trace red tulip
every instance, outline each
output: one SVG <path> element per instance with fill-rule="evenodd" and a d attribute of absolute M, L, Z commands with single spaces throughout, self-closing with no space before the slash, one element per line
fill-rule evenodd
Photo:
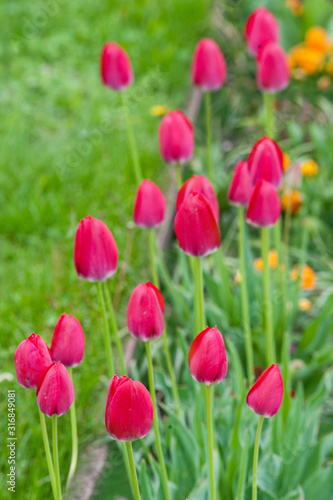
<path fill-rule="evenodd" d="M 250 199 L 253 190 L 253 186 L 248 167 L 248 163 L 245 161 L 239 161 L 236 166 L 230 183 L 228 194 L 228 198 L 230 203 L 237 206 L 242 205 L 247 205 Z"/>
<path fill-rule="evenodd" d="M 188 196 L 185 199 L 176 215 L 174 223 L 176 235 L 180 248 L 187 254 L 197 257 L 202 257 L 215 251 L 219 248 L 220 242 L 220 233 L 218 225 L 212 209 L 208 201 L 203 195 L 197 193 L 193 193 Z"/>
<path fill-rule="evenodd" d="M 84 354 L 85 344 L 84 332 L 80 323 L 74 316 L 63 313 L 59 319 L 55 326 L 51 344 L 51 355 L 53 361 L 59 361 L 68 367 L 76 366 L 81 363 Z"/>
<path fill-rule="evenodd" d="M 184 183 L 179 191 L 177 198 L 176 205 L 176 211 L 178 212 L 183 202 L 189 194 L 196 193 L 202 194 L 206 199 L 209 203 L 214 214 L 217 222 L 219 221 L 219 207 L 215 192 L 213 187 L 209 180 L 204 176 L 200 176 L 194 175 Z"/>
<path fill-rule="evenodd" d="M 257 182 L 250 199 L 246 217 L 247 222 L 252 225 L 261 227 L 272 226 L 276 223 L 280 216 L 281 208 L 279 198 L 272 184 L 262 179 Z"/>
<path fill-rule="evenodd" d="M 194 148 L 194 133 L 192 124 L 182 112 L 176 110 L 169 113 L 162 119 L 159 130 L 159 142 L 161 154 L 165 162 L 170 163 L 182 163 L 187 161 L 192 157 Z"/>
<path fill-rule="evenodd" d="M 256 142 L 252 149 L 248 159 L 248 166 L 253 185 L 255 185 L 259 179 L 263 179 L 271 183 L 276 189 L 279 188 L 282 182 L 283 170 L 283 154 L 280 148 L 275 141 L 268 137 L 265 136 Z"/>
<path fill-rule="evenodd" d="M 39 383 L 45 371 L 52 362 L 50 350 L 43 339 L 38 335 L 34 333 L 20 343 L 15 352 L 14 356 L 16 373 L 19 384 L 26 388 L 37 389 Z"/>
<path fill-rule="evenodd" d="M 120 91 L 125 89 L 133 82 L 134 78 L 130 59 L 124 49 L 114 42 L 107 42 L 102 48 L 100 64 L 101 66 L 101 76 L 103 84 L 115 90 L 119 90 Z"/>
<path fill-rule="evenodd" d="M 74 400 L 74 390 L 72 381 L 65 366 L 59 362 L 53 362 L 44 373 L 37 390 L 37 403 L 41 411 L 50 417 L 55 414 L 60 416 L 67 412 L 71 406 Z"/>
<path fill-rule="evenodd" d="M 251 388 L 247 396 L 247 403 L 251 410 L 260 415 L 267 417 L 272 417 L 277 413 L 281 405 L 283 396 L 283 382 L 279 366 L 273 364 L 263 372 Z"/>
<path fill-rule="evenodd" d="M 227 73 L 226 63 L 223 55 L 219 47 L 213 39 L 201 39 L 195 49 L 192 64 L 192 84 L 199 86 L 204 91 L 213 91 L 221 88 L 225 81 Z"/>
<path fill-rule="evenodd" d="M 256 56 L 260 47 L 269 42 L 279 42 L 279 25 L 275 17 L 270 11 L 263 7 L 259 7 L 252 12 L 247 21 L 245 27 L 245 34 L 248 50 L 250 54 Z"/>
<path fill-rule="evenodd" d="M 88 216 L 83 219 L 79 224 L 76 233 L 74 255 L 74 262 L 79 278 L 93 282 L 100 281 L 104 281 L 112 277 L 115 273 L 117 268 L 118 254 L 116 243 L 111 232 L 105 224 L 98 219 Z"/>
<path fill-rule="evenodd" d="M 151 228 L 159 226 L 164 220 L 166 204 L 165 198 L 162 192 L 156 184 L 147 179 L 141 182 L 137 191 L 134 207 L 134 220 L 136 225 L 145 228 Z"/>
<path fill-rule="evenodd" d="M 127 321 L 129 332 L 135 337 L 146 342 L 152 340 L 159 338 L 162 334 L 164 330 L 164 320 L 163 316 L 164 306 L 164 300 L 161 293 L 151 282 L 139 284 L 133 291 L 130 298 L 127 311 Z"/>
<path fill-rule="evenodd" d="M 271 42 L 264 45 L 262 49 L 259 51 L 257 63 L 257 82 L 258 88 L 262 91 L 270 93 L 275 93 L 285 89 L 289 85 L 290 77 L 289 65 L 288 62 L 287 57 L 283 49 L 276 43 Z"/>
<path fill-rule="evenodd" d="M 224 341 L 221 333 L 216 327 L 212 328 L 208 327 L 197 335 L 190 348 L 188 356 L 188 362 L 191 374 L 194 379 L 203 384 L 208 385 L 216 384 L 222 381 L 226 377 L 228 366 L 227 356 Z"/>
<path fill-rule="evenodd" d="M 149 393 L 145 386 L 140 382 L 131 380 L 125 376 L 121 377 L 114 375 L 110 382 L 106 404 L 105 421 L 106 428 L 112 437 L 121 441 L 131 441 L 142 438 L 148 434 L 152 426 L 154 410 L 152 401 Z"/>

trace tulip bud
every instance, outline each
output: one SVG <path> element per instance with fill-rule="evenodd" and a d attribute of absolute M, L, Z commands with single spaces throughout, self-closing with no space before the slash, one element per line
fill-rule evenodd
<path fill-rule="evenodd" d="M 188 356 L 188 362 L 191 374 L 193 378 L 202 384 L 209 385 L 216 384 L 222 381 L 226 377 L 228 366 L 227 356 L 224 341 L 221 333 L 216 327 L 212 328 L 208 327 L 197 335 L 190 348 Z"/>
<path fill-rule="evenodd" d="M 230 183 L 228 194 L 228 198 L 230 203 L 237 206 L 247 205 L 250 199 L 253 190 L 253 186 L 251 178 L 249 173 L 248 164 L 246 161 L 239 161 L 236 166 Z"/>
<path fill-rule="evenodd" d="M 259 7 L 252 12 L 247 21 L 245 27 L 245 34 L 248 50 L 251 55 L 256 56 L 260 47 L 269 42 L 279 42 L 279 25 L 275 17 L 270 11 L 263 7 Z"/>
<path fill-rule="evenodd" d="M 193 193 L 198 193 L 204 196 L 210 205 L 218 224 L 219 218 L 219 207 L 215 192 L 213 187 L 209 180 L 204 176 L 200 176 L 194 175 L 186 181 L 182 186 L 178 193 L 176 204 L 176 212 L 178 212 L 183 202 L 187 196 Z"/>
<path fill-rule="evenodd" d="M 16 373 L 19 384 L 26 388 L 37 389 L 39 383 L 45 371 L 52 362 L 50 350 L 43 339 L 38 335 L 34 333 L 20 343 L 15 352 L 14 356 Z"/>
<path fill-rule="evenodd" d="M 192 124 L 182 112 L 176 110 L 169 113 L 162 119 L 159 130 L 159 142 L 161 154 L 165 162 L 170 163 L 183 163 L 187 161 L 192 157 L 194 148 L 194 133 Z"/>
<path fill-rule="evenodd" d="M 277 189 L 279 188 L 282 182 L 283 168 L 283 154 L 280 148 L 274 140 L 265 136 L 256 142 L 252 149 L 248 159 L 248 165 L 250 176 L 252 180 L 252 184 L 255 185 L 259 179 L 263 179 L 271 183 Z"/>
<path fill-rule="evenodd" d="M 114 375 L 110 382 L 106 404 L 105 421 L 106 428 L 112 437 L 121 441 L 131 441 L 142 438 L 148 434 L 152 426 L 154 410 L 150 394 L 144 385 L 140 382 L 131 380 L 125 376 L 121 377 Z"/>
<path fill-rule="evenodd" d="M 53 361 L 59 361 L 68 367 L 73 367 L 79 365 L 81 362 L 84 354 L 85 344 L 84 332 L 80 323 L 74 316 L 63 313 L 59 319 L 55 326 L 51 344 L 51 355 Z"/>
<path fill-rule="evenodd" d="M 218 225 L 210 204 L 203 195 L 196 193 L 192 193 L 186 197 L 176 215 L 174 223 L 176 235 L 180 248 L 186 253 L 192 256 L 198 257 L 202 257 L 216 251 L 220 245 L 220 233 Z"/>
<path fill-rule="evenodd" d="M 259 415 L 266 417 L 272 417 L 277 413 L 281 405 L 283 396 L 283 382 L 280 370 L 278 364 L 273 364 L 264 371 L 253 385 L 247 396 L 247 403 L 251 410 Z"/>
<path fill-rule="evenodd" d="M 262 179 L 256 184 L 250 199 L 246 216 L 246 219 L 249 224 L 262 227 L 273 226 L 280 217 L 281 209 L 279 198 L 272 184 Z"/>
<path fill-rule="evenodd" d="M 93 282 L 100 281 L 104 281 L 112 277 L 115 273 L 117 268 L 118 254 L 116 243 L 111 232 L 105 224 L 98 219 L 89 216 L 81 220 L 76 231 L 74 255 L 74 263 L 79 278 Z"/>
<path fill-rule="evenodd" d="M 165 198 L 162 192 L 157 185 L 152 182 L 148 179 L 142 181 L 138 188 L 134 206 L 134 220 L 136 225 L 145 228 L 151 228 L 159 226 L 164 220 L 166 204 Z"/>
<path fill-rule="evenodd" d="M 103 84 L 115 90 L 119 90 L 120 91 L 125 89 L 133 82 L 134 78 L 130 59 L 124 49 L 114 42 L 108 42 L 102 47 L 100 64 L 101 68 L 101 77 Z"/>
<path fill-rule="evenodd" d="M 262 91 L 270 93 L 275 93 L 284 90 L 289 85 L 290 79 L 290 75 L 289 66 L 286 54 L 278 44 L 271 42 L 263 46 L 258 53 L 257 68 L 257 75 L 256 77 L 258 88 Z"/>
<path fill-rule="evenodd" d="M 204 91 L 213 91 L 221 88 L 225 81 L 227 73 L 226 63 L 223 55 L 219 47 L 213 39 L 201 39 L 195 49 L 192 64 L 192 84 L 199 86 Z"/>
<path fill-rule="evenodd" d="M 72 381 L 65 366 L 59 362 L 53 362 L 44 373 L 37 390 L 37 403 L 41 411 L 50 417 L 55 414 L 60 416 L 67 412 L 71 406 L 74 400 L 74 390 Z"/>
<path fill-rule="evenodd" d="M 139 284 L 133 291 L 130 298 L 127 311 L 127 321 L 129 332 L 135 337 L 145 342 L 159 338 L 162 334 L 164 330 L 164 320 L 163 316 L 164 304 L 164 300 L 161 293 L 151 282 Z"/>

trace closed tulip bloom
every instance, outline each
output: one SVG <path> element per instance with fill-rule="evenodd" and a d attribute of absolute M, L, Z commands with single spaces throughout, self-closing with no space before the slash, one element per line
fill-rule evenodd
<path fill-rule="evenodd" d="M 290 74 L 287 56 L 281 46 L 276 43 L 271 42 L 264 45 L 262 49 L 259 51 L 257 63 L 257 76 L 256 76 L 258 88 L 262 91 L 269 93 L 275 93 L 284 90 L 289 85 L 290 79 Z"/>
<path fill-rule="evenodd" d="M 257 414 L 266 417 L 272 417 L 277 413 L 281 405 L 283 396 L 283 382 L 280 370 L 278 364 L 273 364 L 263 372 L 251 388 L 247 396 L 247 403 L 251 410 Z"/>
<path fill-rule="evenodd" d="M 170 163 L 183 163 L 187 161 L 192 157 L 194 148 L 194 133 L 192 124 L 186 116 L 179 110 L 169 112 L 162 120 L 159 129 L 159 145 L 161 154 L 165 162 Z"/>
<path fill-rule="evenodd" d="M 67 367 L 73 367 L 79 365 L 81 362 L 83 357 L 85 346 L 85 342 L 84 333 L 81 325 L 77 318 L 69 314 L 63 313 L 59 319 L 55 326 L 51 344 L 51 355 L 53 361 L 59 361 Z"/>
<path fill-rule="evenodd" d="M 137 191 L 134 206 L 134 220 L 136 225 L 145 228 L 151 228 L 159 226 L 163 222 L 165 215 L 166 203 L 164 195 L 157 185 L 152 182 L 148 179 L 142 181 Z"/>
<path fill-rule="evenodd" d="M 266 227 L 272 226 L 276 223 L 280 216 L 281 210 L 281 206 L 279 198 L 276 191 L 273 186 L 273 185 L 262 179 L 257 182 L 250 199 L 247 211 L 246 218 L 247 222 L 253 226 Z"/>
<path fill-rule="evenodd" d="M 132 441 L 142 438 L 148 434 L 152 425 L 154 412 L 151 397 L 145 386 L 141 383 L 128 378 L 126 376 L 120 377 L 114 375 L 110 382 L 107 399 L 105 417 L 105 424 L 110 436 L 121 441 Z"/>
<path fill-rule="evenodd" d="M 125 89 L 133 82 L 134 78 L 130 59 L 124 49 L 114 42 L 109 42 L 103 45 L 101 53 L 100 65 L 101 73 L 101 77 L 103 84 L 115 90 L 121 91 Z"/>
<path fill-rule="evenodd" d="M 264 7 L 259 7 L 252 12 L 247 21 L 245 27 L 245 34 L 248 50 L 251 55 L 256 56 L 260 48 L 267 42 L 279 42 L 279 26 L 278 22 L 272 13 Z"/>
<path fill-rule="evenodd" d="M 76 232 L 74 254 L 74 263 L 79 278 L 84 279 L 91 282 L 104 281 L 112 277 L 115 273 L 117 268 L 118 252 L 116 243 L 111 232 L 105 224 L 98 219 L 89 216 L 81 220 L 79 224 Z"/>
<path fill-rule="evenodd" d="M 220 245 L 220 231 L 214 214 L 210 204 L 204 196 L 198 193 L 193 193 L 188 196 L 185 199 L 176 215 L 174 223 L 176 235 L 180 248 L 186 253 L 192 256 L 198 257 L 202 257 L 216 251 Z"/>
<path fill-rule="evenodd" d="M 37 390 L 37 403 L 41 411 L 48 416 L 51 417 L 55 414 L 60 416 L 67 412 L 71 406 L 74 400 L 74 390 L 72 381 L 65 366 L 59 362 L 53 362 L 44 373 Z"/>
<path fill-rule="evenodd" d="M 279 188 L 282 182 L 283 170 L 283 154 L 280 148 L 274 140 L 265 136 L 256 142 L 252 149 L 248 159 L 248 166 L 252 184 L 255 185 L 259 179 L 263 179 L 269 182 L 277 189 Z"/>
<path fill-rule="evenodd" d="M 226 79 L 227 71 L 225 60 L 223 55 L 219 47 L 215 41 L 211 39 L 203 39 L 196 45 L 192 63 L 192 83 L 200 87 L 204 91 L 212 91 L 217 90 L 222 87 Z"/>
<path fill-rule="evenodd" d="M 253 189 L 252 179 L 251 179 L 248 167 L 248 163 L 245 161 L 239 161 L 236 166 L 229 186 L 228 195 L 228 199 L 231 204 L 238 206 L 246 206 L 249 202 Z"/>
<path fill-rule="evenodd" d="M 228 365 L 227 356 L 224 341 L 221 333 L 216 327 L 212 328 L 208 327 L 197 335 L 190 348 L 188 356 L 188 363 L 192 377 L 200 383 L 206 385 L 210 385 L 219 383 L 224 379 L 227 373 Z"/>
<path fill-rule="evenodd" d="M 215 192 L 213 187 L 209 180 L 204 176 L 194 175 L 186 181 L 185 181 L 178 193 L 176 204 L 176 211 L 178 212 L 183 202 L 189 194 L 196 193 L 202 194 L 206 199 L 209 203 L 211 207 L 217 221 L 219 221 L 219 206 Z"/>
<path fill-rule="evenodd" d="M 162 334 L 164 330 L 164 320 L 163 316 L 164 306 L 164 300 L 160 291 L 151 282 L 139 284 L 132 292 L 129 302 L 127 312 L 127 321 L 129 332 L 135 337 L 145 342 L 159 338 Z"/>
<path fill-rule="evenodd" d="M 37 389 L 39 383 L 45 371 L 52 362 L 50 350 L 44 340 L 33 332 L 29 337 L 20 343 L 15 352 L 14 356 L 16 373 L 19 384 L 26 388 Z"/>

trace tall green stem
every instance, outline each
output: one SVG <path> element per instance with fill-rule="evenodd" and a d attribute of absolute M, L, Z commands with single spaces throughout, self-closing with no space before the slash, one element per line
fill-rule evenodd
<path fill-rule="evenodd" d="M 118 328 L 115 311 L 114 310 L 109 290 L 107 284 L 103 282 L 106 300 L 108 308 L 110 321 L 114 339 L 120 362 L 122 373 L 124 375 L 126 375 L 126 368 L 124 356 L 121 341 L 119 337 Z"/>
<path fill-rule="evenodd" d="M 146 352 L 148 365 L 148 373 L 150 394 L 152 399 L 154 412 L 154 416 L 153 421 L 155 437 L 157 452 L 160 465 L 161 469 L 162 481 L 165 498 L 167 500 L 171 500 L 170 492 L 169 491 L 167 474 L 163 452 L 159 428 L 159 419 L 155 392 L 154 381 L 153 366 L 150 347 L 150 342 L 145 343 L 146 348 Z"/>
<path fill-rule="evenodd" d="M 193 261 L 194 262 L 195 284 L 195 292 L 197 299 L 195 305 L 197 309 L 198 326 L 197 324 L 198 331 L 195 332 L 195 336 L 205 328 L 204 298 L 203 280 L 202 269 L 202 257 L 195 257 Z"/>
<path fill-rule="evenodd" d="M 178 191 L 181 188 L 182 184 L 182 168 L 180 163 L 178 161 L 176 164 L 176 169 L 177 185 Z"/>
<path fill-rule="evenodd" d="M 276 95 L 265 92 L 263 94 L 264 103 L 265 117 L 265 130 L 266 136 L 273 138 L 275 134 L 274 105 L 275 100 L 275 96 Z"/>
<path fill-rule="evenodd" d="M 129 142 L 132 156 L 133 167 L 137 185 L 139 185 L 142 179 L 142 174 L 141 169 L 137 147 L 130 119 L 127 102 L 126 96 L 125 92 L 121 92 L 122 103 L 123 109 L 126 125 L 128 137 Z"/>
<path fill-rule="evenodd" d="M 270 274 L 268 254 L 269 252 L 269 227 L 262 227 L 261 232 L 262 260 L 263 258 L 263 278 L 264 300 L 265 331 L 266 333 L 266 360 L 268 365 L 276 362 L 275 347 L 273 332 L 273 324 L 272 307 L 270 293 Z"/>
<path fill-rule="evenodd" d="M 212 151 L 212 113 L 211 96 L 210 92 L 205 92 L 205 99 L 206 121 L 206 128 L 207 150 L 207 164 L 208 176 L 214 187 L 215 184 L 215 176 L 213 160 Z"/>
<path fill-rule="evenodd" d="M 207 421 L 208 439 L 209 461 L 210 483 L 210 489 L 211 493 L 210 500 L 216 500 L 216 490 L 214 476 L 214 445 L 213 428 L 212 405 L 212 398 L 213 386 L 206 386 L 206 409 Z"/>
<path fill-rule="evenodd" d="M 141 499 L 138 482 L 135 465 L 132 447 L 132 445 L 130 441 L 129 441 L 125 443 L 128 460 L 130 467 L 132 482 L 132 489 L 134 496 L 135 500 L 141 500 Z"/>
<path fill-rule="evenodd" d="M 245 342 L 247 365 L 247 373 L 249 382 L 251 385 L 254 374 L 253 365 L 253 352 L 252 335 L 250 321 L 249 309 L 246 266 L 245 251 L 245 231 L 244 208 L 245 207 L 241 206 L 238 208 L 239 228 L 239 255 L 240 261 L 241 281 L 240 285 L 241 289 L 242 315 Z"/>
<path fill-rule="evenodd" d="M 70 467 L 68 476 L 67 481 L 67 487 L 74 476 L 76 470 L 78 457 L 78 441 L 77 424 L 76 413 L 75 402 L 75 398 L 70 409 L 71 428 L 72 440 L 72 454 Z M 73 383 L 73 368 L 69 366 L 68 371 Z"/>
<path fill-rule="evenodd" d="M 58 446 L 57 427 L 57 420 L 58 418 L 56 414 L 53 414 L 52 419 L 52 424 L 53 446 L 53 460 L 54 464 L 55 478 L 57 490 L 57 496 L 58 500 L 62 500 L 61 483 L 60 475 L 59 462 Z"/>
<path fill-rule="evenodd" d="M 154 229 L 149 229 L 148 231 L 149 251 L 151 267 L 152 276 L 154 285 L 158 288 L 159 288 L 159 280 L 156 263 L 155 254 L 155 249 L 156 245 L 155 240 L 155 236 Z"/>
<path fill-rule="evenodd" d="M 253 469 L 252 490 L 252 500 L 257 500 L 257 471 L 258 465 L 259 445 L 261 432 L 264 418 L 265 417 L 261 416 L 259 418 L 256 436 L 254 449 L 253 464 Z"/>
<path fill-rule="evenodd" d="M 54 469 L 51 454 L 48 437 L 45 419 L 45 417 L 39 407 L 39 411 L 41 427 L 43 440 L 45 451 L 46 459 L 49 472 L 51 485 L 53 494 L 55 500 L 57 500 L 57 490 Z"/>
<path fill-rule="evenodd" d="M 113 377 L 114 373 L 114 364 L 112 350 L 110 334 L 107 318 L 105 304 L 101 282 L 97 283 L 98 296 L 100 304 L 101 311 L 103 319 L 104 333 L 105 346 L 107 358 L 109 377 Z"/>

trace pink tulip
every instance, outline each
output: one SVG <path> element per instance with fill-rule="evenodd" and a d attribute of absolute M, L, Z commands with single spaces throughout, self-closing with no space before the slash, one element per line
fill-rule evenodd
<path fill-rule="evenodd" d="M 188 356 L 188 362 L 191 374 L 193 378 L 202 384 L 209 385 L 216 384 L 222 381 L 226 376 L 228 367 L 227 356 L 224 341 L 222 335 L 217 327 L 213 328 L 208 327 L 197 335 L 190 348 Z"/>
<path fill-rule="evenodd" d="M 121 91 L 125 89 L 133 82 L 134 78 L 130 59 L 124 49 L 114 42 L 107 42 L 102 48 L 100 64 L 101 70 L 101 77 L 103 84 L 115 90 Z"/>
<path fill-rule="evenodd" d="M 104 281 L 112 277 L 115 273 L 117 268 L 118 254 L 116 243 L 111 232 L 105 224 L 98 219 L 88 216 L 83 219 L 79 224 L 76 233 L 74 255 L 74 263 L 79 278 L 93 282 L 100 281 Z"/>
<path fill-rule="evenodd" d="M 39 383 L 45 371 L 52 362 L 50 350 L 43 339 L 38 335 L 32 333 L 29 337 L 21 342 L 17 348 L 14 355 L 15 359 L 15 366 L 18 383 L 26 388 L 37 389 Z"/>
<path fill-rule="evenodd" d="M 280 148 L 275 141 L 268 137 L 265 136 L 256 142 L 252 149 L 248 159 L 248 165 L 250 176 L 252 180 L 252 184 L 255 185 L 259 179 L 263 179 L 269 182 L 277 189 L 279 188 L 282 182 L 283 174 L 283 154 Z"/>
<path fill-rule="evenodd" d="M 195 49 L 192 64 L 192 84 L 199 86 L 204 91 L 212 91 L 217 90 L 222 87 L 226 79 L 227 71 L 225 60 L 223 55 L 219 47 L 213 39 L 201 39 Z"/>
<path fill-rule="evenodd" d="M 283 387 L 283 382 L 280 370 L 278 364 L 273 364 L 263 372 L 251 388 L 247 396 L 247 403 L 251 410 L 257 414 L 266 417 L 272 417 L 277 413 L 281 405 L 282 401 L 284 388 Z"/>
<path fill-rule="evenodd" d="M 59 319 L 55 326 L 51 344 L 51 355 L 53 361 L 59 361 L 68 367 L 73 367 L 79 365 L 81 362 L 84 354 L 85 344 L 84 332 L 80 323 L 74 316 L 63 313 Z"/>
<path fill-rule="evenodd" d="M 37 390 L 37 403 L 41 411 L 50 417 L 55 414 L 60 416 L 67 412 L 71 406 L 74 400 L 74 388 L 70 377 L 65 366 L 59 362 L 53 362 L 44 373 Z"/>
<path fill-rule="evenodd" d="M 230 183 L 228 194 L 228 198 L 230 203 L 237 206 L 246 206 L 249 202 L 253 189 L 252 179 L 251 179 L 248 167 L 248 163 L 245 161 L 239 161 L 236 166 Z"/>
<path fill-rule="evenodd" d="M 179 191 L 177 198 L 176 205 L 176 211 L 178 212 L 183 202 L 189 194 L 196 193 L 202 194 L 206 199 L 210 205 L 213 212 L 218 223 L 219 219 L 219 207 L 215 192 L 213 187 L 209 180 L 204 176 L 194 175 L 184 183 Z"/>
<path fill-rule="evenodd" d="M 153 405 L 149 392 L 143 384 L 137 381 L 133 381 L 125 376 L 121 377 L 114 375 L 110 382 L 106 404 L 105 421 L 106 427 L 112 438 L 122 441 L 131 441 L 139 439 L 147 435 L 151 428 L 154 414 Z"/>
<path fill-rule="evenodd" d="M 251 55 L 256 56 L 260 48 L 267 42 L 279 42 L 279 25 L 276 19 L 272 13 L 264 7 L 259 7 L 252 12 L 247 21 L 245 27 L 245 34 L 248 50 Z"/>
<path fill-rule="evenodd" d="M 246 216 L 247 222 L 252 225 L 262 227 L 272 226 L 276 223 L 280 216 L 281 210 L 280 200 L 272 184 L 262 179 L 256 184 L 250 199 Z"/>
<path fill-rule="evenodd" d="M 264 45 L 262 49 L 259 51 L 257 63 L 257 82 L 258 88 L 262 91 L 270 93 L 275 93 L 284 90 L 289 85 L 290 79 L 290 75 L 289 66 L 286 54 L 280 46 L 276 43 L 271 42 Z"/>
<path fill-rule="evenodd" d="M 164 330 L 164 320 L 163 316 L 164 306 L 164 300 L 161 293 L 151 282 L 139 284 L 133 291 L 130 298 L 127 311 L 127 321 L 129 332 L 135 337 L 145 342 L 159 338 L 162 334 Z"/>
<path fill-rule="evenodd" d="M 170 163 L 183 163 L 187 161 L 192 157 L 194 148 L 194 133 L 192 124 L 186 116 L 180 111 L 176 110 L 169 113 L 162 119 L 159 130 L 159 142 L 161 154 L 165 162 Z"/>
<path fill-rule="evenodd" d="M 137 191 L 134 207 L 134 220 L 136 225 L 145 228 L 151 228 L 159 226 L 163 222 L 165 215 L 166 203 L 164 195 L 157 185 L 152 182 L 148 179 L 142 181 Z"/>

